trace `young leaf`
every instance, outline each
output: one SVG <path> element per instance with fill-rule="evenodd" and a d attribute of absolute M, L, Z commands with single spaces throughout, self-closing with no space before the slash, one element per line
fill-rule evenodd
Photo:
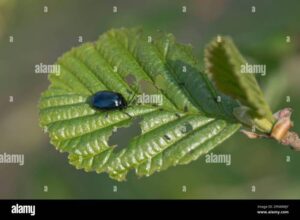
<path fill-rule="evenodd" d="M 200 72 L 198 62 L 192 53 L 190 46 L 178 44 L 172 35 L 160 33 L 156 36 L 147 37 L 140 29 L 114 29 L 104 34 L 94 43 L 86 43 L 64 54 L 57 62 L 61 68 L 60 74 L 50 74 L 49 79 L 51 83 L 49 87 L 41 96 L 39 105 L 40 113 L 40 123 L 49 133 L 51 142 L 59 151 L 69 153 L 69 162 L 78 168 L 88 171 L 107 172 L 111 178 L 121 181 L 125 179 L 127 173 L 134 168 L 139 176 L 150 175 L 156 171 L 161 171 L 178 164 L 186 164 L 209 151 L 236 132 L 240 126 L 232 115 L 233 108 L 237 106 L 236 102 L 228 97 L 217 93 L 204 74 Z M 128 102 L 135 93 L 135 100 L 122 110 L 103 111 L 92 108 L 90 99 L 93 94 L 102 90 L 107 90 L 121 93 Z M 140 119 L 141 134 L 133 137 L 128 146 L 122 149 L 115 145 L 110 146 L 109 141 L 114 132 L 118 132 L 117 128 L 128 128 L 136 118 Z M 156 95 L 162 98 L 162 105 L 154 105 L 150 103 L 138 103 L 138 99 L 143 91 L 153 91 L 143 95 Z"/>
<path fill-rule="evenodd" d="M 274 122 L 274 118 L 271 111 L 255 78 L 254 74 L 244 73 L 241 72 L 242 66 L 247 63 L 238 50 L 231 39 L 227 37 L 220 37 L 220 36 L 215 39 L 206 47 L 205 54 L 205 64 L 206 72 L 212 77 L 220 91 L 239 100 L 246 108 L 241 109 L 247 109 L 247 113 L 243 119 L 244 123 L 247 119 L 248 116 L 259 129 L 264 132 L 270 132 Z"/>

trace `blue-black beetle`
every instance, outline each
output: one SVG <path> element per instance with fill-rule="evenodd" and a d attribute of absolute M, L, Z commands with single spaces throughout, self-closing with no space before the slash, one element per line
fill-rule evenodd
<path fill-rule="evenodd" d="M 91 104 L 95 109 L 104 110 L 110 110 L 123 109 L 127 107 L 127 102 L 124 97 L 120 93 L 109 91 L 99 91 L 94 94 L 91 99 Z"/>

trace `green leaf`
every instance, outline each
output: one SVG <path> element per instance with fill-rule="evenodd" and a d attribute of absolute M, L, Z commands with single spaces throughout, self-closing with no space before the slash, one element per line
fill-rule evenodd
<path fill-rule="evenodd" d="M 242 66 L 247 63 L 238 50 L 231 39 L 228 37 L 222 37 L 220 36 L 215 39 L 206 47 L 205 54 L 205 64 L 206 72 L 211 76 L 219 90 L 230 96 L 239 100 L 243 106 L 247 107 L 247 113 L 254 122 L 254 123 L 261 131 L 268 132 L 271 130 L 274 119 L 273 115 L 255 78 L 254 74 L 242 73 L 241 70 Z"/>
<path fill-rule="evenodd" d="M 209 151 L 236 132 L 240 126 L 233 117 L 232 112 L 237 103 L 228 97 L 217 93 L 206 76 L 200 72 L 198 62 L 192 53 L 190 46 L 178 44 L 171 34 L 158 33 L 150 38 L 140 29 L 114 29 L 104 34 L 94 43 L 86 43 L 64 54 L 57 62 L 61 68 L 60 74 L 50 74 L 49 79 L 51 83 L 49 87 L 41 96 L 39 105 L 40 113 L 40 124 L 49 134 L 51 142 L 59 151 L 69 153 L 69 162 L 78 168 L 88 171 L 107 172 L 111 178 L 121 181 L 125 179 L 127 174 L 131 169 L 135 169 L 139 176 L 150 175 L 156 171 L 164 170 L 171 166 L 188 163 Z M 139 105 L 135 99 L 125 110 L 102 111 L 93 109 L 90 104 L 90 98 L 96 91 L 107 90 L 121 93 L 128 101 L 134 93 L 137 97 L 146 90 L 153 91 L 147 95 L 156 94 L 162 97 L 163 102 L 161 106 L 144 103 Z M 119 149 L 119 146 L 109 144 L 111 136 L 121 127 L 129 129 L 135 119 L 140 119 L 141 134 L 133 137 L 127 147 Z M 217 101 L 217 96 L 222 99 L 221 103 Z M 128 77 L 134 78 L 130 83 Z"/>

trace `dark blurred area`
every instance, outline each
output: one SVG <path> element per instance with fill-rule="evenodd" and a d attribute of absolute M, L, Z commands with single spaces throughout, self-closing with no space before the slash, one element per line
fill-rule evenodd
<path fill-rule="evenodd" d="M 296 0 L 247 0 L 243 1 L 233 0 L 157 0 L 149 1 L 127 0 L 71 0 L 0 0 L 0 152 L 25 154 L 25 166 L 14 164 L 0 164 L 0 199 L 32 199 L 45 198 L 74 199 L 87 198 L 94 199 L 109 198 L 144 199 L 156 198 L 173 199 L 248 198 L 285 199 L 300 198 L 300 154 L 271 140 L 251 140 L 238 133 L 212 151 L 218 153 L 231 154 L 232 162 L 231 167 L 220 164 L 207 164 L 204 157 L 188 165 L 175 167 L 149 177 L 139 178 L 131 172 L 126 182 L 119 183 L 109 179 L 106 174 L 86 173 L 69 165 L 66 154 L 61 154 L 50 145 L 48 136 L 39 128 L 37 103 L 40 95 L 49 85 L 46 74 L 35 74 L 34 67 L 38 63 L 53 64 L 58 57 L 71 48 L 79 45 L 78 38 L 82 36 L 84 42 L 97 40 L 99 35 L 111 28 L 142 26 L 146 31 L 153 32 L 159 29 L 174 34 L 180 43 L 192 43 L 196 57 L 203 61 L 203 49 L 212 38 L 219 34 L 231 36 L 249 62 L 267 64 L 267 75 L 257 77 L 274 112 L 284 107 L 290 107 L 294 109 L 293 119 L 296 131 L 300 134 L 300 99 L 299 95 L 300 73 L 300 2 Z M 113 6 L 117 6 L 118 12 L 113 14 Z M 181 10 L 186 6 L 186 14 Z M 14 102 L 9 102 L 11 95 Z M 256 190 L 252 191 L 254 185 Z"/>

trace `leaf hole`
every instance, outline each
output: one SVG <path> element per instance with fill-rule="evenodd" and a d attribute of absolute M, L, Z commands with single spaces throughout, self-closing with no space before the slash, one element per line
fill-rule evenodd
<path fill-rule="evenodd" d="M 115 128 L 112 135 L 109 137 L 108 144 L 111 146 L 116 145 L 115 151 L 119 151 L 126 148 L 129 144 L 132 139 L 137 136 L 141 135 L 141 132 L 140 123 L 142 120 L 142 118 L 138 117 L 136 117 L 129 125 L 122 127 L 115 127 Z"/>
<path fill-rule="evenodd" d="M 180 129 L 180 131 L 184 134 L 188 133 L 193 130 L 193 127 L 190 123 L 186 122 L 188 123 L 184 123 L 184 124 Z"/>

